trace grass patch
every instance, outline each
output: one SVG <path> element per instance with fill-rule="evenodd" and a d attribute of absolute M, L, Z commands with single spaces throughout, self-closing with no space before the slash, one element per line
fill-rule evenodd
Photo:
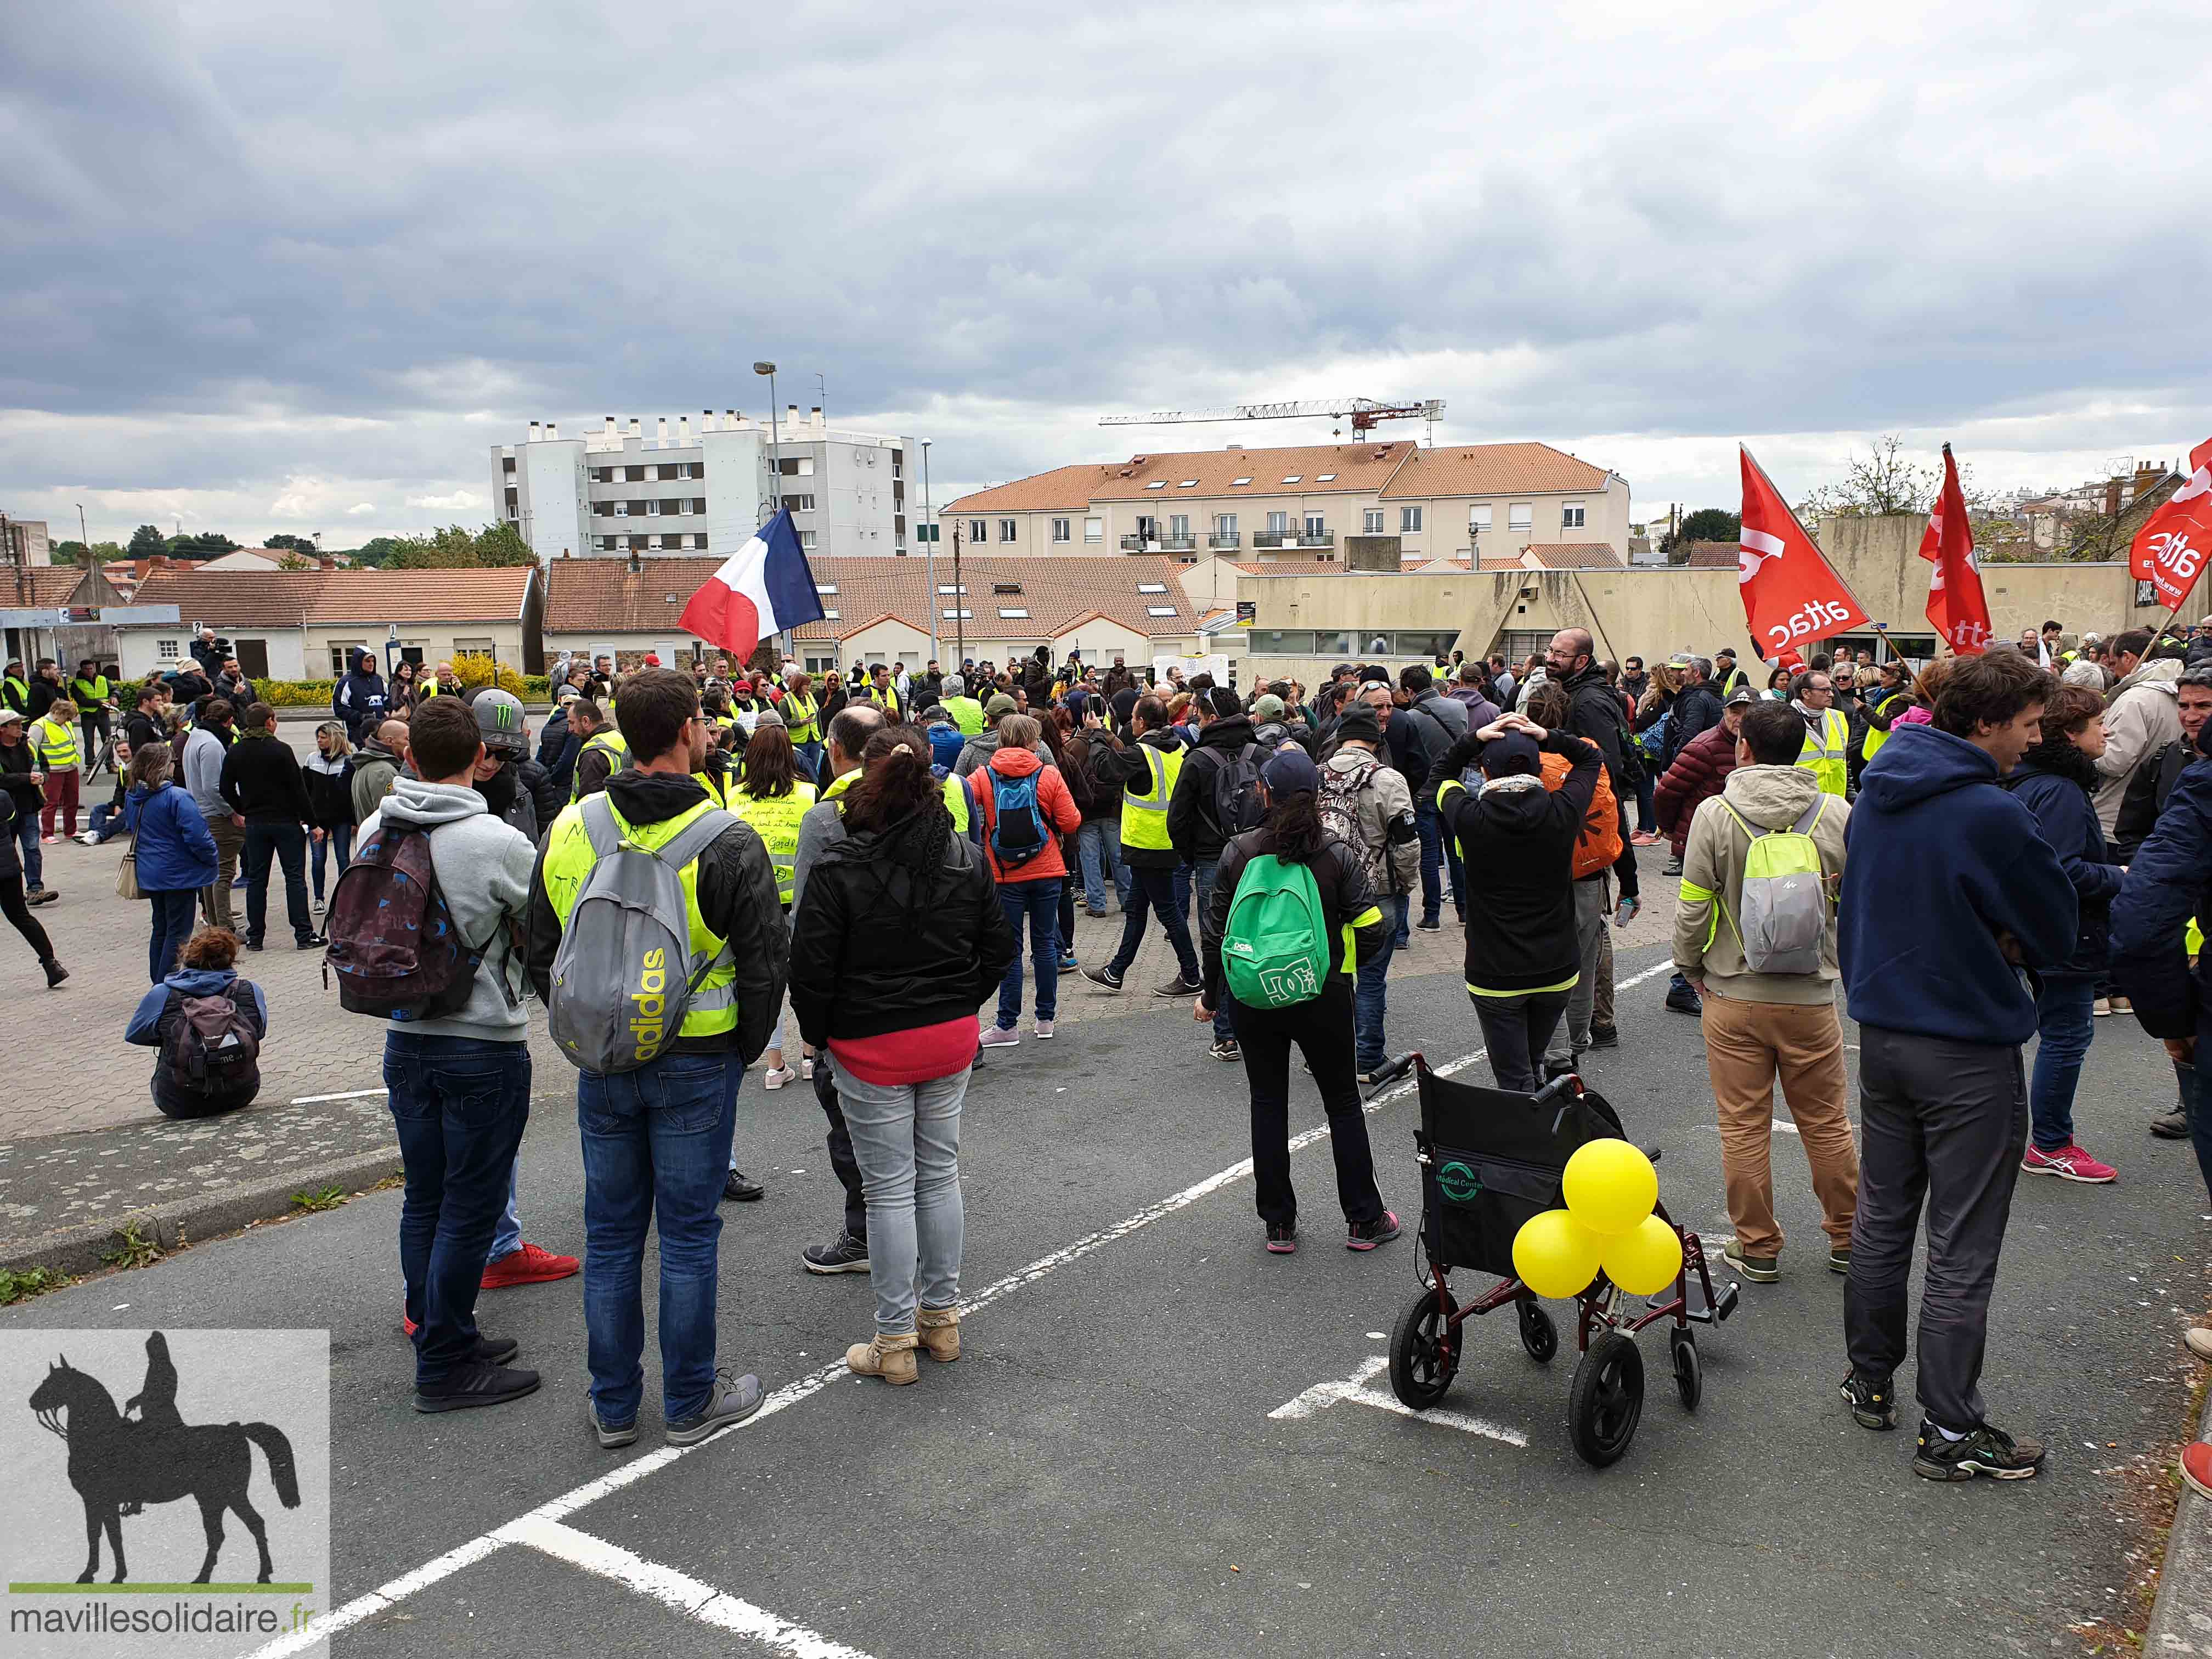
<path fill-rule="evenodd" d="M 22 1270 L 0 1269 L 0 1305 L 9 1305 L 64 1287 L 72 1282 L 69 1276 L 52 1268 L 36 1267 Z"/>
<path fill-rule="evenodd" d="M 316 1189 L 294 1193 L 289 1200 L 295 1211 L 303 1212 L 317 1212 L 336 1208 L 346 1202 L 348 1194 L 339 1187 L 332 1183 Z"/>
<path fill-rule="evenodd" d="M 115 1233 L 115 1243 L 102 1255 L 102 1261 L 110 1267 L 123 1269 L 142 1267 L 161 1258 L 162 1250 L 157 1241 L 145 1237 L 139 1232 L 136 1222 L 128 1223 Z"/>

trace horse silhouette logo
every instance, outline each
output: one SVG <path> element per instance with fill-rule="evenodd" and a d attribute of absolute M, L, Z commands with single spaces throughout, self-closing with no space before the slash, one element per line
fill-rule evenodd
<path fill-rule="evenodd" d="M 147 1367 L 143 1386 L 118 1412 L 112 1394 L 99 1379 L 58 1355 L 27 1401 L 40 1425 L 67 1443 L 67 1477 L 82 1503 L 88 1556 L 76 1583 L 92 1583 L 99 1570 L 100 1535 L 106 1532 L 112 1560 L 112 1583 L 127 1581 L 121 1522 L 149 1506 L 191 1498 L 198 1507 L 205 1537 L 205 1554 L 194 1583 L 210 1583 L 224 1540 L 223 1512 L 235 1512 L 253 1538 L 258 1552 L 258 1583 L 270 1583 L 273 1571 L 265 1526 L 249 1498 L 253 1446 L 261 1448 L 279 1499 L 287 1510 L 300 1507 L 301 1495 L 292 1443 L 282 1430 L 266 1422 L 186 1425 L 177 1408 L 178 1373 L 165 1336 L 156 1330 L 146 1338 Z"/>

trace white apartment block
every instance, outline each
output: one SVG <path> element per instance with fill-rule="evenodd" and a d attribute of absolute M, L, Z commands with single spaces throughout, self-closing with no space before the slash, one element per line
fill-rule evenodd
<path fill-rule="evenodd" d="M 600 430 L 562 439 L 555 422 L 532 422 L 526 442 L 491 447 L 493 497 L 501 520 L 514 523 L 544 564 L 568 557 L 611 556 L 647 552 L 727 555 L 741 547 L 778 505 L 789 508 L 804 547 L 838 556 L 901 555 L 908 551 L 909 458 L 919 453 L 915 440 L 830 428 L 818 407 L 802 417 L 794 404 L 774 430 L 734 410 L 703 410 L 696 426 L 689 416 L 656 416 L 651 436 L 636 416 L 622 426 L 610 415 Z"/>
<path fill-rule="evenodd" d="M 1602 544 L 1627 563 L 1631 492 L 1626 480 L 1608 470 L 1539 442 L 1446 446 L 1426 449 L 1403 440 L 1285 448 L 1141 453 L 1119 462 L 1065 466 L 966 495 L 937 510 L 948 544 L 956 529 L 968 550 L 1020 556 L 1114 552 L 1165 554 L 1191 563 L 1207 555 L 1269 563 L 1340 563 L 1350 537 L 1395 537 L 1403 561 L 1521 556 L 1531 544 Z"/>

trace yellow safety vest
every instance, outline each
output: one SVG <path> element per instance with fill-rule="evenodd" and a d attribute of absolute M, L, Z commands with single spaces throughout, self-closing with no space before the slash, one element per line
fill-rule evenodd
<path fill-rule="evenodd" d="M 1865 759 L 1870 763 L 1891 734 L 1870 726 L 1863 741 L 1863 750 Z M 1912 695 L 1909 690 L 1900 690 L 1888 694 L 1873 705 L 1877 712 L 1886 711 L 1892 703 L 1902 701 L 1909 706 Z M 1899 708 L 1897 712 L 1901 714 L 1905 709 Z M 1892 715 L 1893 724 L 1895 717 Z"/>
<path fill-rule="evenodd" d="M 701 784 L 714 805 L 725 810 L 731 810 L 724 780 L 708 769 L 690 775 L 694 780 Z"/>
<path fill-rule="evenodd" d="M 943 783 L 943 795 L 956 832 L 964 837 L 968 833 L 970 822 L 970 798 L 964 779 L 949 773 Z"/>
<path fill-rule="evenodd" d="M 711 1036 L 735 1030 L 738 1020 L 734 958 L 723 959 L 729 941 L 708 930 L 698 909 L 696 860 L 682 866 L 679 874 L 690 926 L 690 977 L 702 963 L 714 963 L 697 982 L 678 1034 L 681 1038 Z M 558 815 L 547 836 L 542 877 L 548 900 L 563 927 L 600 854 L 593 846 L 582 804 L 571 804 Z M 608 799 L 606 805 L 620 838 L 650 851 L 667 842 L 701 815 L 715 809 L 706 800 L 667 820 L 647 825 L 629 825 Z"/>
<path fill-rule="evenodd" d="M 34 757 L 41 763 L 41 770 L 61 771 L 74 769 L 79 766 L 78 743 L 75 725 L 58 725 L 49 716 L 43 716 L 33 725 L 29 745 Z"/>
<path fill-rule="evenodd" d="M 816 722 L 819 705 L 813 698 L 794 692 L 787 692 L 783 712 L 789 737 L 794 745 L 818 740 Z"/>
<path fill-rule="evenodd" d="M 1167 822 L 1168 807 L 1184 759 L 1181 747 L 1166 751 L 1140 742 L 1139 745 L 1146 761 L 1148 777 L 1146 787 L 1140 793 L 1133 783 L 1124 788 L 1121 828 L 1123 846 L 1148 850 L 1169 850 L 1171 847 Z"/>
<path fill-rule="evenodd" d="M 445 695 L 441 684 L 434 676 L 426 682 L 418 684 L 417 692 L 418 698 L 433 697 L 441 695 Z"/>
<path fill-rule="evenodd" d="M 610 773 L 622 769 L 619 763 L 629 758 L 627 744 L 618 730 L 609 726 L 594 732 L 580 750 L 572 781 L 572 804 L 580 798 L 580 775 L 583 755 L 596 750 L 611 755 Z"/>
<path fill-rule="evenodd" d="M 793 903 L 796 853 L 801 820 L 817 800 L 814 787 L 803 781 L 794 781 L 788 795 L 757 798 L 741 789 L 732 792 L 728 809 L 758 832 L 775 866 L 780 901 L 787 908 Z"/>
<path fill-rule="evenodd" d="M 72 681 L 73 688 L 82 695 L 79 697 L 78 702 L 95 706 L 106 702 L 111 693 L 110 681 L 102 674 L 89 681 L 78 678 Z M 89 708 L 82 709 L 81 713 L 90 712 Z"/>
<path fill-rule="evenodd" d="M 963 734 L 970 737 L 979 735 L 984 727 L 984 715 L 981 703 L 973 697 L 963 696 L 945 700 L 944 707 Z"/>
<path fill-rule="evenodd" d="M 890 719 L 895 722 L 899 718 L 900 708 L 895 688 L 886 685 L 879 694 L 871 684 L 863 692 L 864 700 L 875 703 L 884 710 Z"/>
<path fill-rule="evenodd" d="M 1808 730 L 1796 764 L 1814 772 L 1822 793 L 1839 797 L 1845 795 L 1848 783 L 1847 748 L 1849 732 L 1849 719 L 1838 710 L 1826 710 L 1822 718 L 1823 736 L 1817 736 Z"/>

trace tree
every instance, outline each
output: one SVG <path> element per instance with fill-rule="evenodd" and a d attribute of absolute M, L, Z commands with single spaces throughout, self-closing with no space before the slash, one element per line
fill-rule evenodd
<path fill-rule="evenodd" d="M 128 544 L 129 556 L 136 560 L 167 552 L 167 541 L 156 526 L 149 524 L 142 524 L 134 532 Z"/>
<path fill-rule="evenodd" d="M 92 544 L 88 556 L 84 544 L 74 539 L 54 544 L 51 550 L 53 562 L 58 565 L 78 565 L 105 562 L 125 558 L 125 550 L 118 544 L 111 541 Z"/>
<path fill-rule="evenodd" d="M 280 570 L 293 571 L 302 571 L 318 568 L 313 561 L 295 550 L 287 548 L 276 562 Z"/>
<path fill-rule="evenodd" d="M 1843 481 L 1814 489 L 1796 509 L 1801 520 L 1814 523 L 1827 516 L 1870 516 L 1928 512 L 1942 486 L 1941 466 L 1921 466 L 1904 458 L 1902 435 L 1889 433 L 1871 441 L 1866 456 L 1848 455 Z M 1961 467 L 1961 488 L 1965 489 L 1967 468 Z"/>
<path fill-rule="evenodd" d="M 265 536 L 263 545 L 269 548 L 291 550 L 311 558 L 319 551 L 311 538 L 286 532 L 280 532 Z"/>
<path fill-rule="evenodd" d="M 389 564 L 400 544 L 389 536 L 373 538 L 357 548 L 348 552 L 356 568 L 381 568 Z"/>
<path fill-rule="evenodd" d="M 1661 538 L 1661 550 L 1671 563 L 1686 562 L 1688 544 L 1699 541 L 1737 542 L 1741 532 L 1741 516 L 1721 508 L 1711 507 L 1691 512 L 1680 521 L 1677 530 Z"/>
<path fill-rule="evenodd" d="M 163 550 L 176 556 L 188 558 L 210 558 L 239 550 L 240 544 L 221 532 L 210 532 L 187 535 L 182 534 L 168 538 Z"/>
<path fill-rule="evenodd" d="M 486 526 L 482 532 L 472 534 L 459 525 L 450 526 L 426 537 L 398 538 L 386 563 L 391 568 L 436 568 L 534 566 L 537 558 L 512 523 Z"/>

